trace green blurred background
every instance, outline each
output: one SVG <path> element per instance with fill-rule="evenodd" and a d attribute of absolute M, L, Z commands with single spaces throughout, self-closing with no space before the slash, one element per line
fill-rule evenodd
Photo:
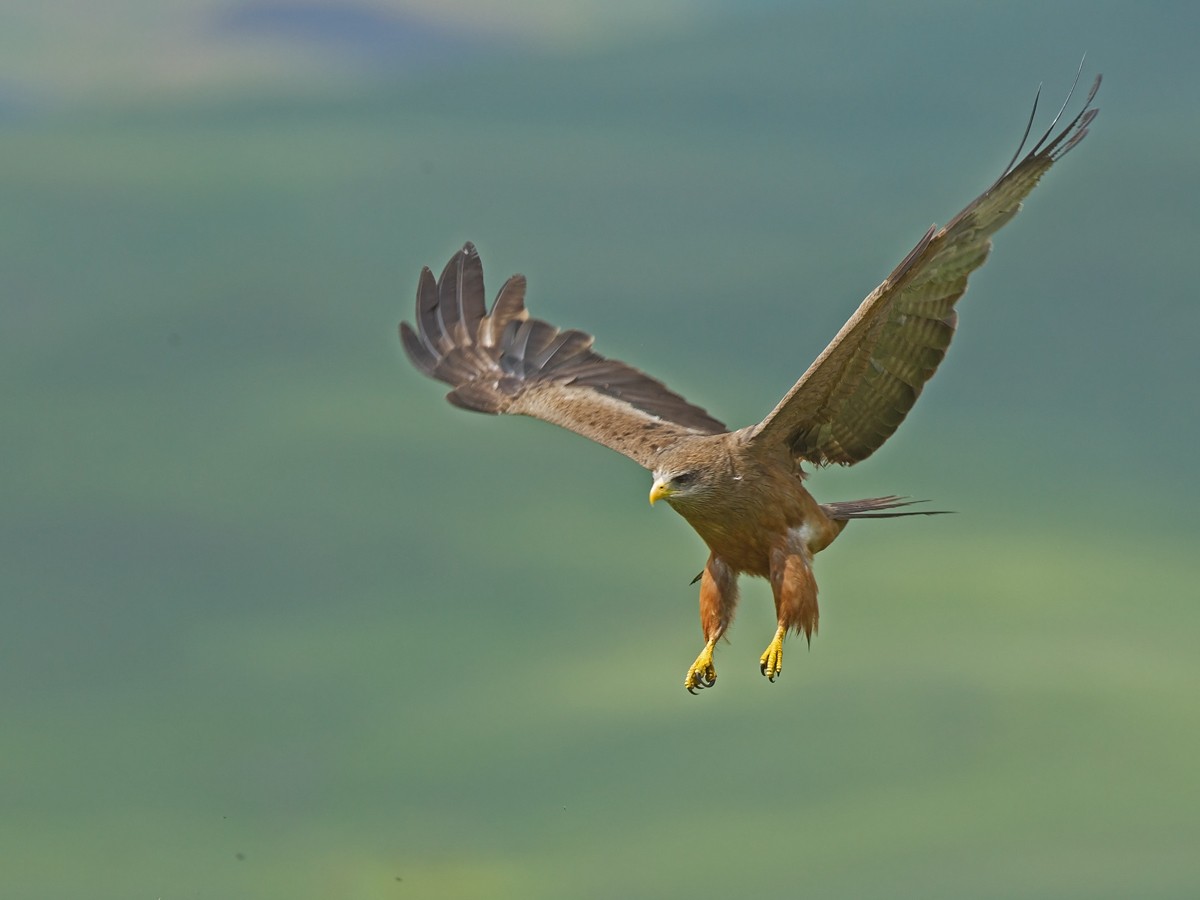
<path fill-rule="evenodd" d="M 0 447 L 0 897 L 19 898 L 1194 897 L 1200 895 L 1200 531 L 1196 523 L 1200 311 L 1193 272 L 1200 229 L 1199 8 L 1190 3 L 579 3 L 66 1 L 7 3 L 0 15 L 0 369 L 5 427 Z M 748 581 L 716 689 L 691 698 L 680 683 L 700 644 L 693 576 L 706 552 L 681 518 L 645 503 L 649 476 L 623 458 L 543 423 L 465 415 L 402 359 L 394 328 L 410 312 L 418 273 L 475 240 L 493 293 L 510 272 L 526 272 L 535 314 L 598 334 L 601 351 L 643 366 L 736 427 L 758 420 L 932 221 L 944 222 L 994 178 L 1015 147 L 1039 81 L 1047 122 L 1087 50 L 1084 79 L 1105 72 L 1094 133 L 1046 178 L 971 285 L 953 352 L 903 429 L 866 465 L 816 473 L 809 486 L 824 501 L 893 492 L 929 498 L 958 516 L 857 524 L 818 561 L 824 625 L 810 652 L 793 640 L 782 680 L 771 686 L 756 671 L 774 622 L 766 583 Z"/>

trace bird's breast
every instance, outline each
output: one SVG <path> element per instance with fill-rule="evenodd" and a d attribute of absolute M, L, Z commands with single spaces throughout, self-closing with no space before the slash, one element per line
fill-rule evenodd
<path fill-rule="evenodd" d="M 815 533 L 823 527 L 825 519 L 818 505 L 793 472 L 757 471 L 734 471 L 702 504 L 678 510 L 699 534 L 713 553 L 736 571 L 764 577 L 768 576 L 772 550 L 794 538 L 795 533 Z"/>

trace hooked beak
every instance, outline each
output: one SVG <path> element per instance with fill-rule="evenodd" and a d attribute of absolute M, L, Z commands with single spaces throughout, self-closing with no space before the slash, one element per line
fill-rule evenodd
<path fill-rule="evenodd" d="M 662 480 L 658 480 L 654 482 L 649 495 L 649 501 L 652 506 L 659 500 L 667 498 L 671 496 L 673 492 L 668 483 Z"/>

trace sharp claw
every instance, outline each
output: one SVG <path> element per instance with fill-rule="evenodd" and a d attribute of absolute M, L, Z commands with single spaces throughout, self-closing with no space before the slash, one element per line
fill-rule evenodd
<path fill-rule="evenodd" d="M 693 695 L 706 688 L 712 687 L 715 683 L 716 679 L 715 674 L 710 676 L 707 672 L 699 671 L 695 671 L 689 672 L 689 678 L 685 680 L 685 688 Z"/>
<path fill-rule="evenodd" d="M 687 672 L 684 683 L 685 688 L 690 694 L 695 694 L 704 689 L 714 686 L 716 679 L 716 672 L 712 662 L 712 645 L 708 644 Z"/>
<path fill-rule="evenodd" d="M 783 653 L 783 630 L 781 626 L 774 639 L 760 658 L 760 673 L 767 678 L 773 684 L 777 677 L 781 674 Z"/>

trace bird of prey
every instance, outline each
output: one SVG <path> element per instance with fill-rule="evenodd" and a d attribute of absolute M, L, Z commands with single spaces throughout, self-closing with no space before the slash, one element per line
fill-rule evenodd
<path fill-rule="evenodd" d="M 969 275 L 988 258 L 992 235 L 1008 222 L 1050 166 L 1082 140 L 1098 111 L 1091 105 L 1101 82 L 1098 75 L 1080 112 L 1055 134 L 1071 94 L 1039 141 L 1022 157 L 1036 113 L 1036 101 L 1019 148 L 998 179 L 941 229 L 932 226 L 887 278 L 872 291 L 803 375 L 761 422 L 734 431 L 653 378 L 627 364 L 595 353 L 591 335 L 531 318 L 525 306 L 526 279 L 518 274 L 506 280 L 489 312 L 485 304 L 482 262 L 469 242 L 449 262 L 438 279 L 425 267 L 417 284 L 416 325 L 400 324 L 401 344 L 418 370 L 451 386 L 447 399 L 458 407 L 490 414 L 522 414 L 560 425 L 623 454 L 653 473 L 650 503 L 663 499 L 696 529 L 710 551 L 700 580 L 700 617 L 705 645 L 685 676 L 684 686 L 692 693 L 715 684 L 714 649 L 730 625 L 738 598 L 738 575 L 746 574 L 770 580 L 778 626 L 760 661 L 760 672 L 773 682 L 782 670 L 784 638 L 793 630 L 810 640 L 818 625 L 817 587 L 812 570 L 813 556 L 831 544 L 852 519 L 916 514 L 895 511 L 908 503 L 895 496 L 819 504 L 804 487 L 805 466 L 851 465 L 869 457 L 896 430 L 943 358 L 956 328 L 955 303 L 964 293 Z"/>

